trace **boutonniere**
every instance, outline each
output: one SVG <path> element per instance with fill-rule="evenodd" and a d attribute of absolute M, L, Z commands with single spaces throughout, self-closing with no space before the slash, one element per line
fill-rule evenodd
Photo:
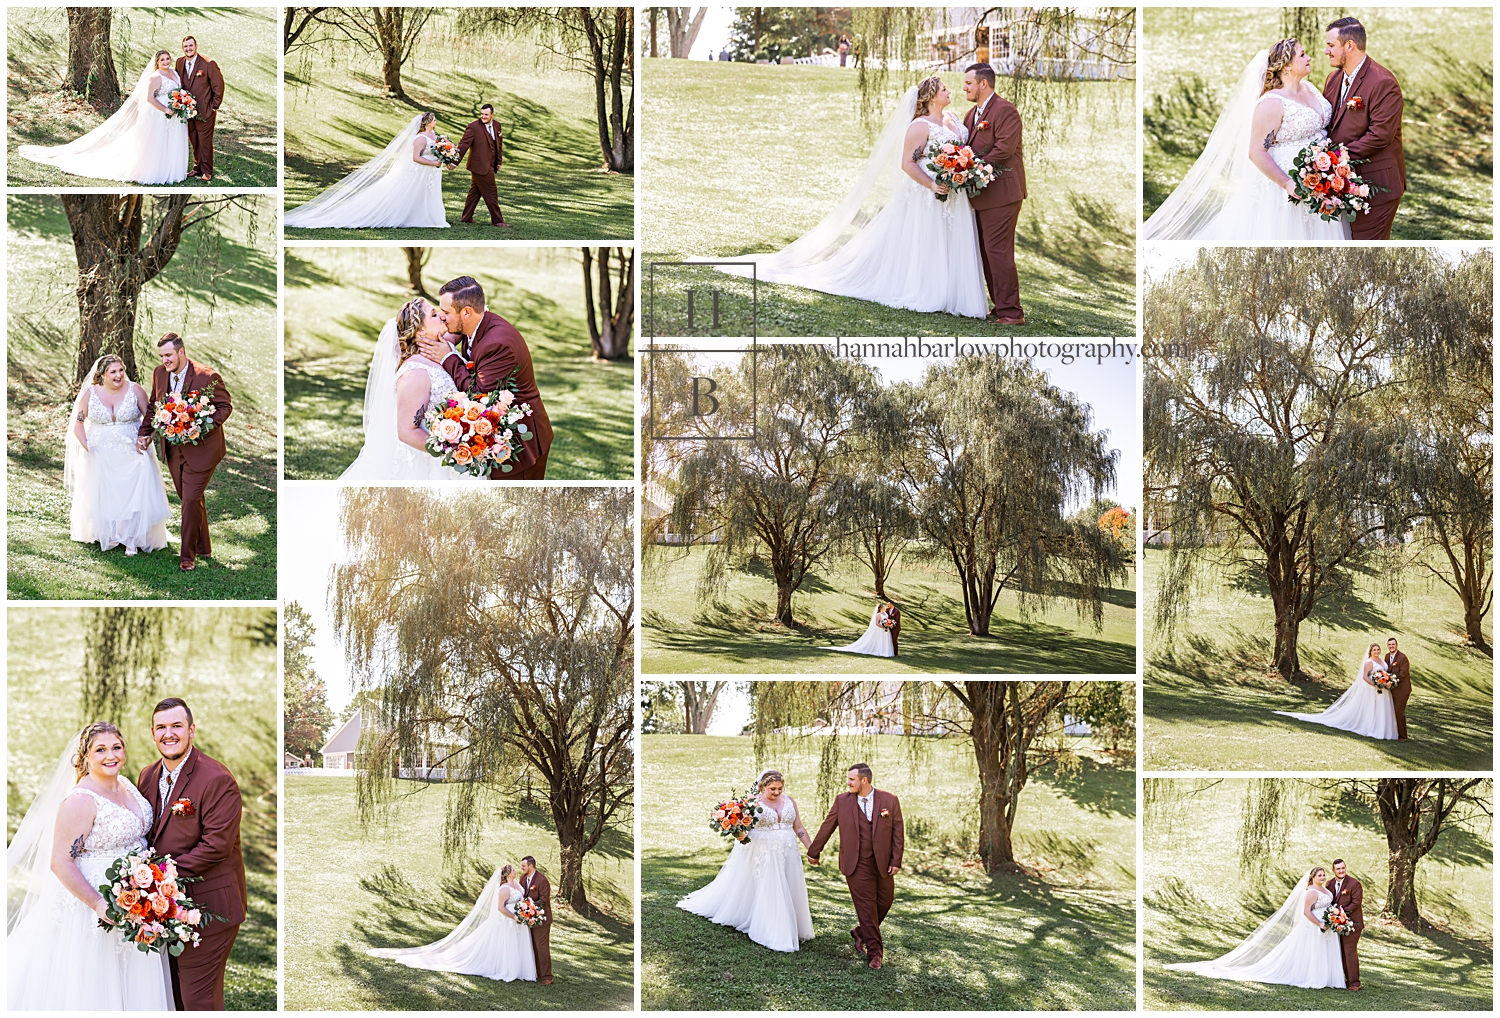
<path fill-rule="evenodd" d="M 169 807 L 170 813 L 174 816 L 191 816 L 195 811 L 190 799 L 186 798 L 182 798 L 173 802 Z"/>
<path fill-rule="evenodd" d="M 981 130 L 988 129 L 990 125 L 987 120 L 981 120 L 976 126 L 976 130 Z"/>
<path fill-rule="evenodd" d="M 889 817 L 890 813 L 889 809 L 882 809 L 879 815 L 882 817 Z"/>
<path fill-rule="evenodd" d="M 1347 109 L 1359 109 L 1364 108 L 1365 103 L 1362 97 L 1356 95 L 1351 97 L 1346 101 L 1345 105 Z"/>

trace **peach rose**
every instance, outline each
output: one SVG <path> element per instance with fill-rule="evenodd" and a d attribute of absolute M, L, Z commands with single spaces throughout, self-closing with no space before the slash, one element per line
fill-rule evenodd
<path fill-rule="evenodd" d="M 156 931 L 150 926 L 146 926 L 141 929 L 136 938 L 137 942 L 148 944 L 152 943 L 157 939 L 158 935 Z"/>
<path fill-rule="evenodd" d="M 1332 159 L 1327 152 L 1321 152 L 1314 158 L 1314 166 L 1321 171 L 1326 171 L 1332 166 Z"/>
<path fill-rule="evenodd" d="M 143 888 L 150 887 L 154 879 L 150 866 L 142 864 L 137 866 L 132 870 L 131 877 L 131 881 L 136 887 Z"/>
<path fill-rule="evenodd" d="M 507 409 L 511 407 L 514 402 L 515 398 L 514 394 L 508 390 L 503 390 L 498 397 L 500 405 Z"/>
<path fill-rule="evenodd" d="M 202 918 L 200 910 L 196 909 L 192 909 L 182 914 L 183 921 L 189 925 L 196 926 L 200 924 Z"/>
<path fill-rule="evenodd" d="M 460 465 L 465 465 L 471 462 L 473 457 L 470 450 L 467 446 L 459 445 L 453 452 L 453 457 L 456 463 Z"/>
<path fill-rule="evenodd" d="M 487 419 L 482 417 L 474 422 L 473 429 L 474 434 L 481 436 L 485 436 L 491 434 L 494 429 L 494 425 Z"/>
<path fill-rule="evenodd" d="M 440 440 L 446 443 L 456 442 L 462 436 L 462 429 L 456 420 L 444 419 L 435 425 L 435 432 Z"/>
<path fill-rule="evenodd" d="M 115 899 L 116 904 L 120 907 L 125 909 L 129 909 L 139 901 L 139 893 L 133 889 L 127 889 L 120 892 Z"/>
<path fill-rule="evenodd" d="M 152 902 L 152 910 L 158 915 L 164 915 L 171 909 L 171 900 L 163 895 L 158 895 Z"/>
<path fill-rule="evenodd" d="M 464 411 L 464 418 L 469 421 L 475 421 L 481 416 L 481 408 L 475 405 L 471 405 Z"/>
<path fill-rule="evenodd" d="M 170 899 L 174 899 L 179 895 L 180 891 L 175 882 L 169 879 L 164 879 L 159 888 L 160 893 Z"/>

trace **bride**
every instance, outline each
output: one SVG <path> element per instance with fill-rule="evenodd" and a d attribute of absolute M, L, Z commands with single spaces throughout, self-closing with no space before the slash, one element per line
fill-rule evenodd
<path fill-rule="evenodd" d="M 128 555 L 159 550 L 168 544 L 165 523 L 171 514 L 154 445 L 141 452 L 136 446 L 139 424 L 150 404 L 143 387 L 126 379 L 124 363 L 112 354 L 95 360 L 74 402 L 72 424 L 65 438 L 64 486 L 72 496 L 70 515 L 71 540 L 89 543 L 97 541 L 104 552 L 123 544 Z"/>
<path fill-rule="evenodd" d="M 989 308 L 975 218 L 965 193 L 948 193 L 925 168 L 928 143 L 967 143 L 967 132 L 960 120 L 947 110 L 952 97 L 940 78 L 933 75 L 907 91 L 877 139 L 859 182 L 844 200 L 809 232 L 775 254 L 747 255 L 741 261 L 754 261 L 758 281 L 789 284 L 919 312 L 940 312 L 983 320 Z M 749 270 L 726 268 L 747 275 Z"/>
<path fill-rule="evenodd" d="M 145 184 L 177 183 L 187 178 L 189 158 L 188 128 L 186 122 L 168 115 L 168 94 L 181 86 L 168 50 L 160 50 L 141 76 L 131 94 L 114 114 L 88 133 L 62 146 L 20 145 L 17 152 L 24 159 L 53 166 L 74 175 Z"/>
<path fill-rule="evenodd" d="M 98 929 L 106 914 L 106 902 L 98 890 L 110 865 L 127 852 L 144 847 L 154 819 L 150 805 L 122 772 L 126 761 L 125 741 L 116 725 L 103 721 L 90 724 L 67 749 L 21 822 L 7 850 L 9 911 L 7 923 L 8 1011 L 61 1010 L 80 1012 L 174 1009 L 167 954 L 138 951 L 114 932 Z"/>
<path fill-rule="evenodd" d="M 1326 220 L 1287 200 L 1296 191 L 1290 174 L 1295 156 L 1311 142 L 1324 138 L 1334 110 L 1307 78 L 1312 60 L 1295 39 L 1284 39 L 1252 58 L 1217 121 L 1203 151 L 1185 178 L 1143 225 L 1145 240 L 1252 241 L 1306 241 L 1327 243 L 1348 240 L 1352 234 L 1348 222 Z"/>
<path fill-rule="evenodd" d="M 448 228 L 443 202 L 441 176 L 444 168 L 434 149 L 437 138 L 434 113 L 426 112 L 413 117 L 406 127 L 374 158 L 303 205 L 285 213 L 284 226 L 302 228 L 354 228 L 407 227 Z"/>
<path fill-rule="evenodd" d="M 846 646 L 827 649 L 839 652 L 888 657 L 895 657 L 894 643 L 891 632 L 884 624 L 889 619 L 887 603 L 877 602 L 867 629 L 857 641 Z"/>
<path fill-rule="evenodd" d="M 1322 912 L 1333 902 L 1333 895 L 1326 887 L 1326 871 L 1321 867 L 1314 867 L 1296 886 L 1282 907 L 1229 953 L 1212 961 L 1164 965 L 1165 969 L 1185 971 L 1212 978 L 1288 985 L 1306 988 L 1345 988 L 1339 935 L 1325 927 Z"/>
<path fill-rule="evenodd" d="M 367 380 L 363 417 L 364 444 L 356 460 L 339 476 L 343 481 L 398 480 L 477 480 L 442 464 L 426 450 L 427 433 L 418 422 L 433 400 L 444 398 L 457 388 L 448 372 L 419 352 L 416 341 L 418 334 L 440 339 L 447 332 L 438 308 L 420 297 L 407 302 L 381 331 Z"/>
<path fill-rule="evenodd" d="M 1375 673 L 1387 671 L 1379 643 L 1371 643 L 1353 683 L 1333 704 L 1320 713 L 1306 713 L 1279 711 L 1275 713 L 1347 731 L 1370 738 L 1394 740 L 1398 737 L 1393 698 L 1378 687 L 1373 680 Z"/>
<path fill-rule="evenodd" d="M 798 841 L 807 847 L 811 842 L 794 801 L 784 793 L 784 777 L 779 771 L 769 769 L 761 773 L 756 782 L 757 799 L 765 811 L 748 834 L 748 841 L 733 844 L 729 857 L 713 881 L 677 902 L 677 907 L 747 934 L 750 940 L 775 951 L 797 952 L 801 942 L 813 939 L 814 933 Z"/>
<path fill-rule="evenodd" d="M 506 863 L 491 876 L 474 907 L 460 924 L 444 938 L 430 945 L 407 949 L 382 948 L 369 950 L 370 956 L 391 959 L 414 968 L 474 975 L 508 982 L 516 980 L 535 981 L 537 976 L 530 930 L 516 919 L 515 906 L 525 898 L 525 890 L 515 876 L 514 867 Z"/>

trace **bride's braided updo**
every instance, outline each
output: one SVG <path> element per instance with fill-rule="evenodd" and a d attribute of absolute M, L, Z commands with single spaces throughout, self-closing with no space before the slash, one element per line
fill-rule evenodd
<path fill-rule="evenodd" d="M 1276 43 L 1269 50 L 1267 68 L 1263 82 L 1262 94 L 1284 87 L 1281 73 L 1295 57 L 1298 41 L 1294 38 L 1287 38 Z"/>
<path fill-rule="evenodd" d="M 123 368 L 123 362 L 119 356 L 108 354 L 99 358 L 96 363 L 94 371 L 90 379 L 90 384 L 103 385 L 104 375 L 113 364 L 120 364 Z"/>
<path fill-rule="evenodd" d="M 172 66 L 171 61 L 172 53 L 168 50 L 158 50 L 153 59 L 153 68 L 157 69 L 161 69 L 161 58 L 164 56 L 168 57 L 168 67 Z"/>
<path fill-rule="evenodd" d="M 396 316 L 396 332 L 401 363 L 420 352 L 416 342 L 416 336 L 420 332 L 427 312 L 428 304 L 423 298 L 418 297 L 411 300 L 401 307 Z"/>
<path fill-rule="evenodd" d="M 1327 873 L 1323 866 L 1314 866 L 1309 872 L 1307 880 L 1309 886 L 1313 885 L 1313 879 L 1317 873 Z"/>
<path fill-rule="evenodd" d="M 914 118 L 925 116 L 929 113 L 931 100 L 936 97 L 942 85 L 942 79 L 937 76 L 931 76 L 919 82 L 917 88 Z"/>
<path fill-rule="evenodd" d="M 514 867 L 510 864 L 506 864 L 502 867 L 501 874 L 502 882 L 507 882 L 514 873 L 515 872 Z"/>
<path fill-rule="evenodd" d="M 760 776 L 756 789 L 757 793 L 764 789 L 769 783 L 779 782 L 785 784 L 785 780 L 783 776 L 779 771 L 773 770 L 768 770 Z"/>
<path fill-rule="evenodd" d="M 112 734 L 119 737 L 123 747 L 124 742 L 123 735 L 115 724 L 107 721 L 97 721 L 85 727 L 80 735 L 78 748 L 73 761 L 76 775 L 79 780 L 88 773 L 88 753 L 94 740 L 101 735 Z"/>
<path fill-rule="evenodd" d="M 435 126 L 435 114 L 429 111 L 423 113 L 419 122 L 419 132 L 425 131 L 429 125 Z"/>

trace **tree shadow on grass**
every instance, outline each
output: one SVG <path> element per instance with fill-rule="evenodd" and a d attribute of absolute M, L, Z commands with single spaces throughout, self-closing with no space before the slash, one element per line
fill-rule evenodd
<path fill-rule="evenodd" d="M 1104 763 L 1083 756 L 1076 771 L 1063 772 L 1055 763 L 1045 763 L 1032 770 L 1032 780 L 1042 783 L 1068 799 L 1078 808 L 1110 817 L 1134 818 L 1135 814 L 1135 771 L 1133 766 L 1124 767 Z"/>

